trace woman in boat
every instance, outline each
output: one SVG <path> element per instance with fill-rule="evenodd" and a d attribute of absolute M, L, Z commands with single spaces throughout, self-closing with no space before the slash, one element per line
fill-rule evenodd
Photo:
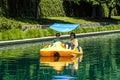
<path fill-rule="evenodd" d="M 75 49 L 73 48 L 78 47 L 78 39 L 76 39 L 76 37 L 75 33 L 71 32 L 70 35 L 70 39 L 66 44 L 66 48 L 69 49 Z"/>

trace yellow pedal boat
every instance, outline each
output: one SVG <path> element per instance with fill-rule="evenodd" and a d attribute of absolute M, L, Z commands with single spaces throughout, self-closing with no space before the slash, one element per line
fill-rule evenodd
<path fill-rule="evenodd" d="M 70 49 L 66 49 L 64 45 L 65 44 L 63 44 L 61 42 L 57 42 L 53 43 L 53 44 L 50 48 L 47 44 L 44 48 L 40 49 L 40 56 L 46 56 L 50 57 L 59 56 L 66 56 L 70 57 L 83 54 L 82 48 L 81 47 L 77 48 L 77 47 L 72 50 Z"/>

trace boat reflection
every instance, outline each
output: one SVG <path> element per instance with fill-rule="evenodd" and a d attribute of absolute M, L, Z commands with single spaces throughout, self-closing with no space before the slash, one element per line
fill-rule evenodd
<path fill-rule="evenodd" d="M 47 65 L 47 66 L 51 66 L 54 70 L 58 71 L 58 72 L 62 70 L 65 65 L 67 67 L 65 68 L 70 68 L 72 64 L 72 68 L 74 69 L 78 69 L 78 65 L 82 60 L 83 55 L 79 55 L 75 57 L 40 57 L 40 64 Z"/>
<path fill-rule="evenodd" d="M 74 80 L 76 77 L 74 73 L 76 73 L 74 72 L 78 70 L 78 65 L 82 60 L 83 55 L 78 55 L 75 57 L 40 57 L 40 65 L 44 65 L 41 67 L 44 67 L 47 69 L 49 66 L 49 72 L 50 70 L 51 69 L 57 73 L 52 75 L 52 73 L 48 73 L 51 74 L 52 78 L 52 80 L 59 80 L 57 79 L 64 80 L 72 80 L 70 79 Z M 68 72 L 66 75 L 67 70 Z M 71 72 L 69 72 L 70 69 Z M 46 68 L 47 65 L 48 67 Z"/>

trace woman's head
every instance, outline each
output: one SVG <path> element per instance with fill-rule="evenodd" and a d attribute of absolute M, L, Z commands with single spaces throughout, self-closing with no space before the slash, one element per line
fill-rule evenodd
<path fill-rule="evenodd" d="M 71 32 L 70 35 L 71 38 L 76 38 L 76 37 L 75 33 Z"/>
<path fill-rule="evenodd" d="M 56 36 L 60 36 L 60 33 L 56 33 Z"/>
<path fill-rule="evenodd" d="M 56 38 L 59 38 L 60 37 L 60 33 L 56 33 Z"/>

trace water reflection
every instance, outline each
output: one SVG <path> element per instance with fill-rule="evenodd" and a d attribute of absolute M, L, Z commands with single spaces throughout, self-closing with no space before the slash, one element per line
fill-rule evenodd
<path fill-rule="evenodd" d="M 0 80 L 32 80 L 30 79 L 35 80 L 37 80 L 37 76 L 35 75 L 39 74 L 35 71 L 38 70 L 39 70 L 39 63 L 38 65 L 39 61 L 38 59 L 23 58 L 16 58 L 18 59 L 13 58 L 9 58 L 7 59 L 3 58 L 1 59 L 0 68 Z"/>
<path fill-rule="evenodd" d="M 48 69 L 48 67 L 52 68 L 53 69 L 55 73 L 52 77 L 52 80 L 59 80 L 57 79 L 64 80 L 71 80 L 72 78 L 72 80 L 76 79 L 76 75 L 75 74 L 77 73 L 75 73 L 78 69 L 78 65 L 82 60 L 83 55 L 79 55 L 75 57 L 40 57 L 40 64 L 43 66 L 41 67 L 45 69 L 43 70 Z M 67 71 L 71 74 L 67 74 L 64 72 L 67 72 Z M 46 67 L 47 65 L 47 69 Z M 44 71 L 43 72 L 44 74 Z"/>
<path fill-rule="evenodd" d="M 66 80 L 64 79 L 73 80 L 120 80 L 120 34 L 118 35 L 114 34 L 116 35 L 100 36 L 88 38 L 82 38 L 78 39 L 79 41 L 79 43 L 83 49 L 84 53 L 84 56 L 76 57 L 66 57 L 68 58 L 63 57 L 49 58 L 41 57 L 39 56 L 39 52 L 40 48 L 45 47 L 43 46 L 47 44 L 37 43 L 30 44 L 22 45 L 24 44 L 19 45 L 15 45 L 3 47 L 0 47 L 0 80 Z"/>

